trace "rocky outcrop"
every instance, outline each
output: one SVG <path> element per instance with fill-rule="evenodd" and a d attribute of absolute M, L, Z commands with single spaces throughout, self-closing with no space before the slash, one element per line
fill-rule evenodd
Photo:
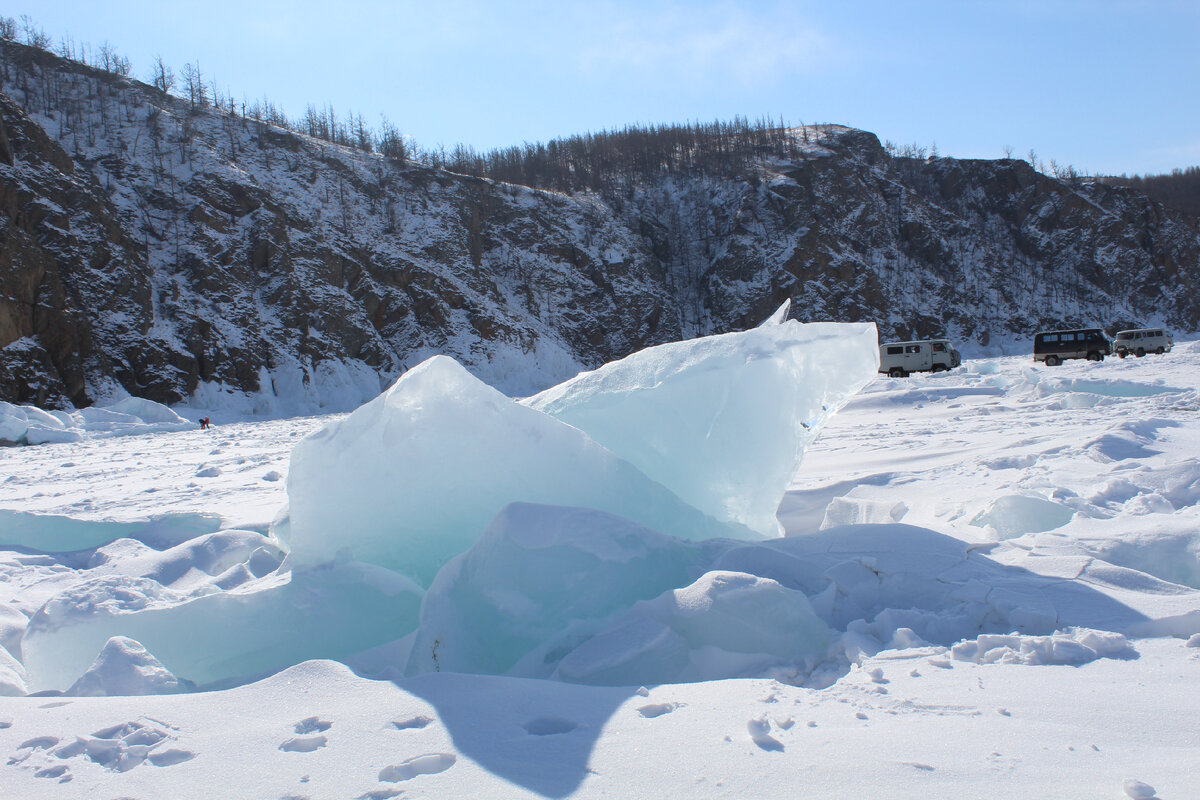
<path fill-rule="evenodd" d="M 1190 331 L 1200 327 L 1197 219 L 1164 209 L 1133 190 L 1087 182 L 1067 184 L 1037 173 L 1024 162 L 894 159 L 866 132 L 829 125 L 796 131 L 804 144 L 785 157 L 764 157 L 745 179 L 680 174 L 642 180 L 621 193 L 571 195 L 488 181 L 336 146 L 226 113 L 197 108 L 146 86 L 10 42 L 0 45 L 0 399 L 44 405 L 83 405 L 120 389 L 161 402 L 183 401 L 199 389 L 300 396 L 337 404 L 348 384 L 363 396 L 432 353 L 447 353 L 509 393 L 524 393 L 654 343 L 755 325 L 788 297 L 799 319 L 876 321 L 883 337 L 944 334 L 986 346 L 1059 323 L 1120 325 L 1157 321 Z"/>

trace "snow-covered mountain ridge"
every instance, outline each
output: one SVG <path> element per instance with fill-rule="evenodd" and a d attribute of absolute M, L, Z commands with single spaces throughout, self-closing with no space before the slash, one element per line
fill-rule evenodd
<path fill-rule="evenodd" d="M 161 401 L 214 406 L 228 390 L 271 398 L 276 412 L 355 407 L 408 367 L 437 352 L 452 355 L 485 380 L 512 394 L 525 394 L 651 344 L 754 325 L 789 296 L 799 320 L 876 321 L 882 337 L 945 334 L 982 348 L 1017 342 L 1042 325 L 1163 323 L 1190 332 L 1200 327 L 1198 219 L 1165 208 L 1131 189 L 1049 178 L 1022 161 L 892 158 L 872 134 L 835 125 L 797 129 L 800 157 L 764 158 L 746 180 L 679 173 L 641 181 L 622 194 L 563 194 L 480 179 L 345 148 L 168 96 L 150 87 L 11 42 L 0 43 L 0 329 L 0 399 L 54 406 L 131 394 Z"/>

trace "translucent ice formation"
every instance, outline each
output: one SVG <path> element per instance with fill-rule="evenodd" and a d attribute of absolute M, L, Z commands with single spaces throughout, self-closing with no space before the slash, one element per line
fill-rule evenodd
<path fill-rule="evenodd" d="M 21 644 L 29 691 L 66 690 L 85 673 L 112 637 L 124 636 L 139 642 L 172 674 L 199 686 L 244 681 L 311 658 L 341 658 L 401 637 L 416 628 L 422 591 L 406 578 L 370 565 L 337 562 L 314 569 L 272 575 L 232 591 L 179 592 L 148 578 L 113 575 L 88 579 L 73 586 L 47 602 L 30 620 Z"/>
<path fill-rule="evenodd" d="M 663 533 L 693 540 L 724 536 L 753 537 L 753 533 L 740 525 L 719 523 L 694 508 L 577 429 L 550 416 L 516 402 L 478 380 L 451 358 L 437 355 L 409 371 L 378 398 L 302 440 L 293 451 L 288 477 L 290 520 L 287 527 L 278 526 L 272 531 L 290 550 L 295 563 L 321 563 L 346 550 L 356 559 L 398 571 L 426 586 L 447 560 L 469 548 L 504 505 L 519 501 L 599 509 L 615 513 Z"/>
<path fill-rule="evenodd" d="M 994 538 L 999 540 L 1015 538 L 1025 534 L 1053 530 L 1069 523 L 1075 514 L 1074 510 L 1061 504 L 1037 496 L 1017 495 L 1006 495 L 997 499 L 986 509 L 970 520 L 970 525 L 988 529 Z"/>
<path fill-rule="evenodd" d="M 560 662 L 557 676 L 571 682 L 604 685 L 637 685 L 647 683 L 676 683 L 760 674 L 774 666 L 785 666 L 822 656 L 833 638 L 833 632 L 814 612 L 805 594 L 766 578 L 738 572 L 709 572 L 687 587 L 668 592 L 651 601 L 639 603 L 612 626 L 580 645 Z"/>
<path fill-rule="evenodd" d="M 775 510 L 806 448 L 824 419 L 875 375 L 878 355 L 874 325 L 781 323 L 782 312 L 757 329 L 654 347 L 577 377 L 521 404 L 490 388 L 448 357 L 434 357 L 408 372 L 378 398 L 305 439 L 294 449 L 288 479 L 290 519 L 272 530 L 299 563 L 321 563 L 344 549 L 355 559 L 397 570 L 426 585 L 446 561 L 469 548 L 500 509 L 513 501 L 590 508 L 616 514 L 664 534 L 687 539 L 775 537 L 780 533 Z"/>
<path fill-rule="evenodd" d="M 638 600 L 653 598 L 670 589 L 688 584 L 704 569 L 706 546 L 663 536 L 623 518 L 595 510 L 516 503 L 504 508 L 472 548 L 443 567 L 426 595 L 409 665 L 409 673 L 439 670 L 491 674 L 508 673 L 526 655 L 550 642 L 547 650 L 513 673 L 532 677 L 547 677 L 553 669 L 555 651 L 562 641 L 578 640 L 612 614 L 622 612 Z"/>
<path fill-rule="evenodd" d="M 877 333 L 873 323 L 852 324 L 780 322 L 778 313 L 759 328 L 652 347 L 580 375 L 527 400 L 527 404 L 586 432 L 593 439 L 713 518 L 747 527 L 763 539 L 781 535 L 776 513 L 781 499 L 806 450 L 825 420 L 875 376 L 878 364 Z"/>

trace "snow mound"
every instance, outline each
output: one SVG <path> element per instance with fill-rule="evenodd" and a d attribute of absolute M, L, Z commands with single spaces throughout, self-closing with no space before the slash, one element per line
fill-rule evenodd
<path fill-rule="evenodd" d="M 1184 392 L 1184 389 L 1160 384 L 1114 379 L 1088 379 L 1051 377 L 1038 380 L 1036 391 L 1038 396 L 1044 397 L 1059 393 L 1080 393 L 1097 395 L 1103 397 L 1127 398 L 1134 397 L 1148 397 L 1161 394 Z"/>
<path fill-rule="evenodd" d="M 1074 629 L 1045 636 L 999 635 L 983 635 L 974 640 L 961 642 L 950 648 L 952 659 L 982 664 L 1063 665 L 1078 666 L 1102 658 L 1135 658 L 1137 653 L 1123 634 L 1086 629 Z"/>
<path fill-rule="evenodd" d="M 191 429 L 194 425 L 164 405 L 146 399 L 129 397 L 104 407 L 90 407 L 74 411 L 47 411 L 28 405 L 17 406 L 0 400 L 0 444 L 21 445 L 74 442 L 92 438 L 140 434 Z"/>
<path fill-rule="evenodd" d="M 1157 794 L 1157 792 L 1154 787 L 1141 781 L 1134 779 L 1127 779 L 1123 781 L 1122 788 L 1127 797 L 1133 800 L 1154 800 Z"/>
<path fill-rule="evenodd" d="M 108 640 L 93 663 L 65 694 L 72 696 L 124 696 L 170 694 L 186 691 L 189 687 L 182 683 L 139 643 L 131 639 L 118 636 Z"/>

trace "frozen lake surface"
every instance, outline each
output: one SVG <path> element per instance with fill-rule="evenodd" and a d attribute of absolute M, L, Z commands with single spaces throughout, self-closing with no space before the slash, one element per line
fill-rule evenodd
<path fill-rule="evenodd" d="M 874 380 L 829 421 L 810 447 L 778 510 L 786 538 L 729 545 L 696 544 L 708 578 L 607 617 L 604 630 L 561 662 L 555 680 L 536 678 L 527 658 L 506 675 L 401 670 L 411 639 L 337 660 L 308 660 L 245 684 L 193 693 L 132 638 L 106 649 L 74 694 L 0 697 L 0 790 L 10 797 L 695 797 L 899 797 L 1056 796 L 1088 798 L 1200 797 L 1200 694 L 1192 690 L 1200 669 L 1200 344 L 1182 343 L 1170 355 L 1043 368 L 1026 358 L 974 359 L 949 374 Z M 82 608 L 125 602 L 123 591 L 155 584 L 164 607 L 180 596 L 237 599 L 271 579 L 282 555 L 264 536 L 285 502 L 290 450 L 333 417 L 227 422 L 214 415 L 214 427 L 0 449 L 0 689 L 13 696 L 28 691 L 23 659 L 34 653 L 65 653 Z M 783 648 L 752 677 L 614 686 L 563 682 L 605 675 L 604 656 L 621 653 L 629 670 L 661 665 L 669 652 L 646 644 L 643 661 L 626 658 L 640 631 L 666 630 L 686 641 L 692 663 L 717 674 L 756 666 L 728 662 L 736 626 L 760 649 L 770 645 L 772 626 L 718 625 L 745 597 L 775 625 L 814 625 L 800 644 L 822 641 L 822 654 Z M 347 609 L 346 647 L 382 613 L 374 595 Z M 115 687 L 120 672 L 134 689 L 180 693 L 87 697 L 89 686 Z M 493 544 L 516 559 L 535 545 L 498 528 Z M 700 646 L 688 620 L 699 618 L 726 638 Z M 528 601 L 555 576 L 533 576 L 517 588 Z M 377 580 L 371 590 L 406 603 L 404 591 Z M 285 614 L 288 609 L 258 602 L 246 614 Z M 90 665 L 60 667 L 74 681 Z"/>

